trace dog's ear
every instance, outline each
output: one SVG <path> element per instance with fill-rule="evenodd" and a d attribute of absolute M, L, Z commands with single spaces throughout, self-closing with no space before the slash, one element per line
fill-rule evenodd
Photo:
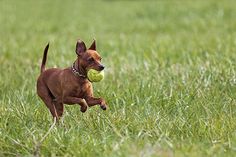
<path fill-rule="evenodd" d="M 87 49 L 85 43 L 81 40 L 80 39 L 77 41 L 76 48 L 76 54 L 79 55 L 82 53 L 86 52 Z"/>
<path fill-rule="evenodd" d="M 91 45 L 89 49 L 91 50 L 95 50 L 96 52 L 96 40 L 94 39 L 92 44 Z"/>

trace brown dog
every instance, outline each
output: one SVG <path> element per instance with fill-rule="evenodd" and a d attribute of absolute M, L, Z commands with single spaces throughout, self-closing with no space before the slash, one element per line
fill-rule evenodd
<path fill-rule="evenodd" d="M 63 69 L 56 68 L 52 68 L 45 70 L 45 67 L 49 45 L 49 43 L 45 48 L 42 62 L 41 67 L 41 73 L 37 81 L 37 93 L 44 102 L 49 109 L 53 117 L 57 117 L 57 121 L 63 114 L 64 108 L 64 104 L 68 104 L 70 105 L 75 104 L 79 104 L 81 107 L 81 112 L 85 112 L 88 106 L 90 107 L 98 104 L 105 111 L 107 107 L 105 101 L 101 98 L 94 98 L 93 93 L 92 83 L 88 80 L 87 76 L 87 72 L 89 69 L 93 69 L 101 71 L 105 68 L 101 63 L 101 58 L 96 50 L 96 46 L 95 39 L 89 49 L 87 49 L 85 44 L 82 40 L 78 40 L 76 46 L 76 50 L 77 58 L 71 67 Z"/>

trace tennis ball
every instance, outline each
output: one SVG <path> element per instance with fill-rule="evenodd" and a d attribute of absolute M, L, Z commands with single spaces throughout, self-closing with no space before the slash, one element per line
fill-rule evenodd
<path fill-rule="evenodd" d="M 87 75 L 88 79 L 92 82 L 98 82 L 102 80 L 103 80 L 104 76 L 104 71 L 98 71 L 94 69 L 89 69 L 87 73 Z"/>

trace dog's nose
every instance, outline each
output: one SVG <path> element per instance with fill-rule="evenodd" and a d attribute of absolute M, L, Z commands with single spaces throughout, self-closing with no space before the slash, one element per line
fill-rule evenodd
<path fill-rule="evenodd" d="M 103 65 L 99 65 L 99 69 L 102 70 L 105 68 Z"/>

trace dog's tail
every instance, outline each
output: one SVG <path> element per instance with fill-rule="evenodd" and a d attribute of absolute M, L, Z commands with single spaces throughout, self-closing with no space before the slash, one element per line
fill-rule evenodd
<path fill-rule="evenodd" d="M 45 48 L 44 51 L 44 53 L 41 66 L 41 74 L 44 70 L 45 72 L 45 66 L 47 58 L 48 49 L 49 47 L 49 43 L 48 43 Z"/>

